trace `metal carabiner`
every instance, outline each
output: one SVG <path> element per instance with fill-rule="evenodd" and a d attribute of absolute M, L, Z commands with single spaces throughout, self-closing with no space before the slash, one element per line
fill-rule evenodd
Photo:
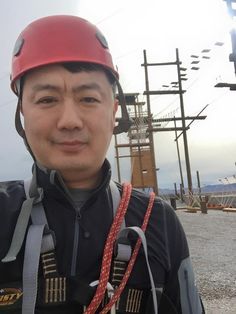
<path fill-rule="evenodd" d="M 107 291 L 109 300 L 113 297 L 114 293 L 114 289 L 112 285 L 108 282 L 107 285 Z M 116 314 L 116 304 L 114 303 L 110 310 L 110 314 Z"/>
<path fill-rule="evenodd" d="M 112 285 L 108 282 L 106 287 L 109 300 L 113 297 L 114 293 L 114 289 Z M 111 308 L 109 312 L 111 314 L 116 314 L 116 305 L 114 304 Z M 97 280 L 90 283 L 91 288 L 92 287 L 97 286 L 99 283 L 99 281 Z M 86 310 L 86 306 L 83 307 L 83 312 L 87 311 Z"/>

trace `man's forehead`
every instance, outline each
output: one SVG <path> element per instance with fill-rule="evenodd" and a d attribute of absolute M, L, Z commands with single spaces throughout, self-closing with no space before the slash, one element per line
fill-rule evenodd
<path fill-rule="evenodd" d="M 81 70 L 77 71 L 71 71 L 66 68 L 63 64 L 49 64 L 51 65 L 46 65 L 33 69 L 29 71 L 25 74 L 25 77 L 32 76 L 48 75 L 52 75 L 60 73 L 69 73 L 73 75 L 73 74 L 88 73 L 100 73 L 105 75 L 105 73 L 103 70 L 97 69 L 92 70 L 94 69 L 87 70 L 82 68 Z"/>
<path fill-rule="evenodd" d="M 76 88 L 82 85 L 86 85 L 89 88 L 96 88 L 94 89 L 102 88 L 105 82 L 109 83 L 106 76 L 103 71 L 95 70 L 88 71 L 84 70 L 77 72 L 71 72 L 64 68 L 63 65 L 58 64 L 56 65 L 51 65 L 45 66 L 35 69 L 31 71 L 25 75 L 24 82 L 24 87 L 25 85 L 29 86 L 36 91 L 41 89 L 48 89 L 58 87 L 66 84 L 71 86 L 71 88 Z"/>
<path fill-rule="evenodd" d="M 60 84 L 55 83 L 49 84 L 51 83 L 39 83 L 35 82 L 37 83 L 31 85 L 31 90 L 34 92 L 47 91 L 45 90 L 52 91 L 58 91 L 58 92 L 64 89 L 65 86 Z M 94 81 L 92 81 L 87 83 L 79 82 L 78 82 L 70 87 L 73 92 L 79 92 L 87 90 L 93 90 L 102 91 L 102 86 L 98 83 Z"/>

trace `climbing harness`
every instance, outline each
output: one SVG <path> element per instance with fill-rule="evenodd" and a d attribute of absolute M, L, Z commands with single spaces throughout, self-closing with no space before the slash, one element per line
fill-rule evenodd
<path fill-rule="evenodd" d="M 150 195 L 149 203 L 141 229 L 138 227 L 125 227 L 124 217 L 127 210 L 132 190 L 132 185 L 124 182 L 122 197 L 115 183 L 111 180 L 110 187 L 113 205 L 114 219 L 108 235 L 104 249 L 101 270 L 99 280 L 90 284 L 91 289 L 97 287 L 95 293 L 86 309 L 84 306 L 84 314 L 94 314 L 99 309 L 103 307 L 99 312 L 100 314 L 111 313 L 116 313 L 116 302 L 118 302 L 121 294 L 125 287 L 133 267 L 141 245 L 142 243 L 143 247 L 150 280 L 154 310 L 154 314 L 158 314 L 156 292 L 152 274 L 148 260 L 147 245 L 144 233 L 146 229 L 152 209 L 155 196 L 153 192 Z M 45 280 L 45 303 L 62 302 L 66 302 L 66 278 L 58 276 L 55 255 L 55 237 L 53 232 L 49 229 L 46 216 L 42 204 L 43 194 L 43 190 L 37 187 L 34 175 L 32 181 L 25 181 L 25 189 L 27 197 L 22 206 L 17 222 L 9 251 L 2 261 L 7 262 L 15 260 L 23 242 L 27 228 L 30 215 L 32 220 L 27 233 L 23 270 L 23 292 L 22 313 L 27 314 L 33 314 L 35 309 L 38 287 L 38 273 L 40 254 L 43 267 L 43 272 Z M 119 237 L 126 238 L 131 231 L 138 235 L 138 239 L 132 253 L 131 246 L 123 243 L 119 243 Z M 122 280 L 116 280 L 117 271 L 111 272 L 112 262 L 114 270 L 119 263 L 123 268 Z M 141 292 L 134 293 L 138 295 L 133 300 L 141 300 Z M 109 277 L 112 273 L 112 281 L 117 283 L 115 286 L 109 282 Z M 115 246 L 117 250 L 115 260 L 114 257 L 115 253 L 114 250 Z M 104 303 L 104 295 L 107 295 L 107 299 Z M 132 288 L 128 292 L 132 295 Z"/>

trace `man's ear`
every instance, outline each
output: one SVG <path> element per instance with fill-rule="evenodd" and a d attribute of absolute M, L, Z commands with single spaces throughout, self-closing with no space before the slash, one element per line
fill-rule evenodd
<path fill-rule="evenodd" d="M 119 100 L 115 98 L 114 100 L 113 111 L 113 115 L 114 127 L 116 122 L 115 123 L 116 118 L 115 120 L 116 117 L 116 114 L 118 110 L 119 102 Z"/>
<path fill-rule="evenodd" d="M 23 111 L 22 100 L 19 102 L 20 109 L 20 113 L 23 115 L 24 115 Z"/>
<path fill-rule="evenodd" d="M 119 100 L 116 98 L 115 97 L 114 104 L 114 111 L 115 115 L 118 109 L 119 104 Z"/>
<path fill-rule="evenodd" d="M 119 100 L 115 98 L 114 100 L 113 107 L 113 120 L 112 118 L 113 122 L 112 120 L 113 128 L 115 128 L 116 124 L 116 114 L 118 110 L 119 102 Z"/>

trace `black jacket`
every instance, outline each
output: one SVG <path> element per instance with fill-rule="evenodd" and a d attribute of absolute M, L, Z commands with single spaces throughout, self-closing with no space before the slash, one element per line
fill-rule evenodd
<path fill-rule="evenodd" d="M 105 161 L 103 168 L 103 180 L 99 187 L 95 189 L 79 211 L 75 207 L 72 200 L 68 195 L 57 177 L 51 182 L 47 173 L 37 168 L 37 184 L 44 189 L 43 204 L 50 229 L 54 231 L 56 242 L 56 257 L 59 274 L 69 278 L 77 278 L 86 285 L 99 278 L 104 246 L 113 218 L 112 201 L 109 186 L 111 171 L 109 163 Z M 159 298 L 159 313 L 169 313 L 198 314 L 202 313 L 199 306 L 199 298 L 193 281 L 189 259 L 189 252 L 185 234 L 181 225 L 173 209 L 165 202 L 160 199 L 156 198 L 146 233 L 149 259 L 156 287 L 164 290 Z M 0 183 L 0 261 L 5 256 L 9 248 L 16 223 L 22 203 L 26 198 L 22 181 L 12 181 Z M 0 263 L 0 313 L 7 313 L 14 305 L 4 305 L 4 296 L 8 288 L 14 288 L 21 287 L 24 255 L 24 243 L 16 261 L 8 263 Z M 149 196 L 139 191 L 133 189 L 128 209 L 125 218 L 126 226 L 141 226 L 148 204 Z M 128 287 L 142 289 L 146 291 L 150 291 L 150 283 L 144 256 L 142 248 L 141 249 L 127 284 Z M 69 301 L 65 305 L 53 306 L 36 306 L 36 313 L 71 313 L 79 313 L 83 309 L 78 303 Z M 145 297 L 146 307 L 150 306 L 148 296 Z M 9 313 L 22 313 L 17 309 Z M 43 271 L 39 268 L 39 278 Z M 186 276 L 186 272 L 190 272 L 190 276 Z M 151 313 L 151 310 L 146 310 L 146 313 Z M 123 188 L 118 184 L 119 190 Z"/>

